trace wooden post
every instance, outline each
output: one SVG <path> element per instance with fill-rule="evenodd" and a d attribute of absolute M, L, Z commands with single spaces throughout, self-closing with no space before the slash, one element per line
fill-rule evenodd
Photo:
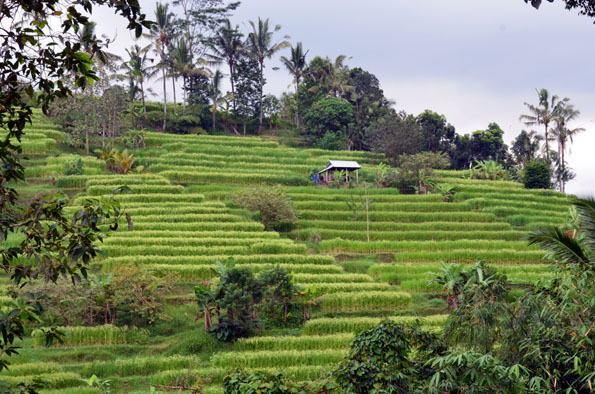
<path fill-rule="evenodd" d="M 359 183 L 359 177 L 358 176 L 359 170 L 356 170 L 356 183 Z"/>

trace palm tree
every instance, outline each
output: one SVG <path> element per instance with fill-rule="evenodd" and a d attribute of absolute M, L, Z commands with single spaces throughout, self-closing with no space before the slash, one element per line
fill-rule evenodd
<path fill-rule="evenodd" d="M 233 28 L 229 19 L 227 19 L 217 31 L 211 42 L 210 47 L 212 54 L 207 56 L 217 63 L 226 62 L 229 68 L 229 72 L 231 85 L 232 102 L 234 121 L 234 132 L 239 135 L 237 128 L 237 120 L 234 77 L 235 73 L 237 59 L 242 48 L 241 34 L 237 25 Z"/>
<path fill-rule="evenodd" d="M 176 76 L 182 77 L 184 89 L 183 90 L 183 111 L 185 110 L 186 96 L 186 84 L 189 77 L 193 75 L 201 75 L 209 77 L 211 73 L 206 69 L 201 67 L 197 68 L 193 62 L 191 49 L 186 39 L 184 38 L 180 38 L 175 45 L 171 54 L 172 67 Z M 198 64 L 204 63 L 205 62 L 199 59 Z"/>
<path fill-rule="evenodd" d="M 562 169 L 562 174 L 566 173 L 565 158 L 565 153 L 568 142 L 572 143 L 575 135 L 586 130 L 583 128 L 568 129 L 568 123 L 576 119 L 580 115 L 580 111 L 574 108 L 574 105 L 570 104 L 563 104 L 559 106 L 555 119 L 556 125 L 552 132 L 558 143 L 558 155 Z M 564 179 L 561 179 L 560 184 L 560 191 L 564 192 L 565 188 L 565 183 Z"/>
<path fill-rule="evenodd" d="M 163 4 L 159 2 L 156 3 L 155 16 L 155 22 L 151 28 L 151 34 L 154 40 L 154 45 L 155 51 L 160 58 L 160 62 L 157 66 L 161 69 L 162 73 L 164 104 L 164 112 L 163 129 L 165 130 L 166 126 L 167 108 L 166 81 L 169 64 L 168 58 L 166 50 L 170 44 L 170 34 L 174 15 L 169 10 L 169 4 Z"/>
<path fill-rule="evenodd" d="M 269 28 L 269 18 L 263 21 L 259 16 L 257 25 L 253 20 L 249 22 L 253 31 L 249 33 L 246 44 L 246 49 L 248 56 L 259 63 L 260 68 L 259 83 L 260 87 L 259 110 L 259 132 L 263 131 L 263 98 L 264 76 L 264 63 L 265 59 L 270 58 L 280 50 L 291 45 L 286 40 L 272 44 L 273 34 L 281 29 L 281 25 L 275 25 L 273 32 Z M 287 35 L 285 38 L 289 38 Z"/>
<path fill-rule="evenodd" d="M 221 93 L 220 88 L 222 79 L 224 75 L 220 70 L 216 70 L 212 76 L 210 80 L 209 87 L 209 91 L 211 96 L 212 104 L 212 128 L 214 133 L 216 129 L 216 119 L 217 105 L 220 98 L 219 96 Z"/>
<path fill-rule="evenodd" d="M 558 95 L 550 95 L 547 89 L 543 88 L 537 91 L 539 100 L 538 107 L 525 102 L 525 104 L 531 113 L 521 115 L 520 119 L 526 126 L 543 125 L 545 130 L 545 137 L 546 159 L 549 164 L 550 162 L 549 139 L 548 133 L 550 124 L 556 117 L 561 105 L 563 105 L 570 99 L 566 98 L 559 100 Z"/>
<path fill-rule="evenodd" d="M 296 124 L 298 128 L 299 126 L 300 117 L 299 110 L 299 91 L 300 81 L 304 74 L 305 70 L 307 66 L 306 57 L 308 50 L 304 54 L 302 47 L 302 43 L 298 42 L 295 47 L 291 47 L 291 56 L 289 59 L 284 56 L 281 57 L 281 60 L 286 69 L 293 75 L 296 86 Z"/>
<path fill-rule="evenodd" d="M 149 45 L 142 47 L 136 44 L 130 48 L 126 49 L 129 59 L 128 61 L 123 63 L 122 67 L 130 78 L 132 88 L 135 89 L 138 85 L 140 88 L 141 97 L 143 108 L 143 112 L 146 113 L 145 94 L 144 83 L 156 74 L 158 70 L 153 66 L 149 66 L 148 63 L 152 63 L 153 59 L 148 57 L 148 53 L 150 49 L 151 45 Z"/>

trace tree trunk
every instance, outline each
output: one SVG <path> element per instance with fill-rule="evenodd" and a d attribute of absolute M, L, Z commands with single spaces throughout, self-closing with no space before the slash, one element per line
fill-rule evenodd
<path fill-rule="evenodd" d="M 300 115 L 299 96 L 299 78 L 296 77 L 296 127 L 299 128 L 300 124 Z"/>
<path fill-rule="evenodd" d="M 234 123 L 234 131 L 237 135 L 237 114 L 236 103 L 235 90 L 234 75 L 234 71 L 233 60 L 229 62 L 230 76 L 231 87 L 232 97 L 233 115 Z"/>
<path fill-rule="evenodd" d="M 260 89 L 259 110 L 259 127 L 258 132 L 260 135 L 263 131 L 263 66 L 264 68 L 263 63 L 262 61 L 260 64 L 260 77 L 259 81 Z"/>
<path fill-rule="evenodd" d="M 163 127 L 163 131 L 165 131 L 166 127 L 167 108 L 166 83 L 166 76 L 165 69 L 164 67 L 162 74 L 163 78 L 163 82 L 164 104 L 164 112 Z"/>
<path fill-rule="evenodd" d="M 549 166 L 550 162 L 549 151 L 549 147 L 548 128 L 548 124 L 545 124 L 545 136 L 546 154 L 546 160 Z"/>
<path fill-rule="evenodd" d="M 182 111 L 183 115 L 185 113 L 186 99 L 186 76 L 184 75 L 182 76 L 183 80 L 183 100 Z"/>
<path fill-rule="evenodd" d="M 143 109 L 143 113 L 146 114 L 146 110 L 145 97 L 144 86 L 142 78 L 140 81 L 141 89 L 141 94 Z"/>
<path fill-rule="evenodd" d="M 216 97 L 213 98 L 212 117 L 212 131 L 215 132 L 216 130 Z"/>
<path fill-rule="evenodd" d="M 86 154 L 89 155 L 89 136 L 88 127 L 89 129 L 88 120 L 88 114 L 86 114 L 85 117 L 85 146 Z"/>
<path fill-rule="evenodd" d="M 176 79 L 173 75 L 172 77 L 172 82 L 173 94 L 174 110 L 174 114 L 178 113 L 177 112 L 176 97 L 176 87 L 175 85 Z"/>

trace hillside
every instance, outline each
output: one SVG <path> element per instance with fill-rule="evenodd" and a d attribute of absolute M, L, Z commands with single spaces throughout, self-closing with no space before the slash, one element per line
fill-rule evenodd
<path fill-rule="evenodd" d="M 529 230 L 539 225 L 564 223 L 569 206 L 568 196 L 548 190 L 526 190 L 520 183 L 469 179 L 464 171 L 436 171 L 433 181 L 457 186 L 455 202 L 444 202 L 440 194 L 402 195 L 392 188 L 333 188 L 313 185 L 309 174 L 324 167 L 330 159 L 357 160 L 362 166 L 361 179 L 372 180 L 375 165 L 383 161 L 382 155 L 359 152 L 294 149 L 258 138 L 162 134 L 150 132 L 145 137 L 146 147 L 129 150 L 146 169 L 141 174 L 113 175 L 106 171 L 104 162 L 94 157 L 82 157 L 84 175 L 62 175 L 64 164 L 74 158 L 58 128 L 38 114 L 23 141 L 27 181 L 19 190 L 26 199 L 41 191 L 62 190 L 70 196 L 75 207 L 88 197 L 109 196 L 116 187 L 127 184 L 133 192 L 116 197 L 135 222 L 131 231 L 120 229 L 107 238 L 101 249 L 107 254 L 93 263 L 93 272 L 108 271 L 128 263 L 171 282 L 166 311 L 168 318 L 141 332 L 119 326 L 68 328 L 66 344 L 48 349 L 39 346 L 35 338 L 26 339 L 23 353 L 15 359 L 7 380 L 23 381 L 42 374 L 53 388 L 43 393 L 98 393 L 82 381 L 94 374 L 110 381 L 115 393 L 149 393 L 149 385 L 200 384 L 208 394 L 222 392 L 222 379 L 228 369 L 237 366 L 253 369 L 278 370 L 299 381 L 316 380 L 346 353 L 355 331 L 372 326 L 388 316 L 407 323 L 419 319 L 428 330 L 441 330 L 448 311 L 436 285 L 427 284 L 441 261 L 472 264 L 482 259 L 500 269 L 515 284 L 529 283 L 547 276 L 544 252 L 523 240 Z M 296 282 L 305 288 L 315 285 L 320 298 L 319 307 L 301 329 L 269 331 L 258 337 L 243 339 L 232 345 L 219 344 L 205 333 L 202 322 L 193 322 L 199 312 L 192 291 L 195 284 L 212 278 L 216 261 L 229 261 L 257 272 L 277 265 L 293 273 Z M 235 206 L 230 197 L 247 186 L 280 184 L 300 212 L 298 227 L 287 233 L 265 231 L 253 214 Z M 363 203 L 368 191 L 368 224 Z M 7 302 L 7 294 L 1 294 L 0 301 Z"/>

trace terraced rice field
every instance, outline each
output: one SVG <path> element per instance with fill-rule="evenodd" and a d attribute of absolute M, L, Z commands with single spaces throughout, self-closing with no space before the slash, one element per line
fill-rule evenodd
<path fill-rule="evenodd" d="M 567 196 L 549 191 L 529 191 L 514 182 L 467 180 L 463 172 L 437 171 L 435 181 L 457 185 L 456 203 L 444 203 L 439 195 L 399 195 L 395 189 L 369 188 L 370 207 L 367 218 L 362 206 L 363 190 L 314 186 L 308 176 L 313 169 L 322 169 L 329 159 L 357 160 L 364 166 L 360 175 L 364 180 L 383 157 L 366 153 L 292 149 L 256 138 L 169 135 L 161 133 L 147 133 L 147 148 L 133 151 L 147 169 L 145 174 L 111 175 L 105 172 L 101 160 L 84 157 L 85 175 L 73 176 L 54 175 L 71 156 L 55 152 L 64 136 L 40 116 L 30 134 L 31 140 L 23 140 L 23 148 L 36 155 L 27 163 L 29 184 L 69 190 L 74 208 L 86 198 L 112 194 L 114 188 L 127 184 L 133 193 L 118 196 L 125 210 L 133 216 L 133 231 L 120 230 L 108 238 L 101 249 L 108 255 L 92 264 L 107 271 L 120 264 L 135 264 L 137 268 L 170 278 L 175 290 L 167 309 L 172 320 L 151 331 L 121 327 L 68 327 L 65 344 L 49 349 L 42 348 L 39 335 L 34 332 L 23 352 L 5 379 L 22 382 L 40 374 L 50 382 L 50 393 L 96 393 L 80 380 L 94 375 L 111 380 L 116 392 L 149 392 L 149 384 L 200 384 L 207 393 L 222 393 L 221 380 L 229 368 L 237 366 L 268 371 L 280 370 L 287 376 L 302 381 L 317 379 L 346 353 L 354 332 L 371 327 L 386 317 L 405 323 L 419 319 L 424 327 L 439 331 L 446 321 L 446 309 L 435 285 L 427 284 L 441 261 L 473 264 L 480 259 L 495 265 L 519 285 L 548 277 L 541 250 L 528 246 L 523 239 L 529 228 L 544 223 L 563 223 L 568 206 Z M 202 339 L 201 346 L 187 350 L 185 343 L 196 336 L 202 324 L 193 322 L 198 312 L 190 294 L 193 284 L 212 278 L 215 262 L 233 260 L 236 265 L 258 271 L 278 265 L 294 273 L 296 282 L 307 287 L 315 285 L 321 297 L 319 309 L 300 331 L 276 333 L 242 340 L 233 345 L 218 345 Z M 282 184 L 301 214 L 298 227 L 289 233 L 265 232 L 253 215 L 233 205 L 230 197 L 247 185 Z"/>

